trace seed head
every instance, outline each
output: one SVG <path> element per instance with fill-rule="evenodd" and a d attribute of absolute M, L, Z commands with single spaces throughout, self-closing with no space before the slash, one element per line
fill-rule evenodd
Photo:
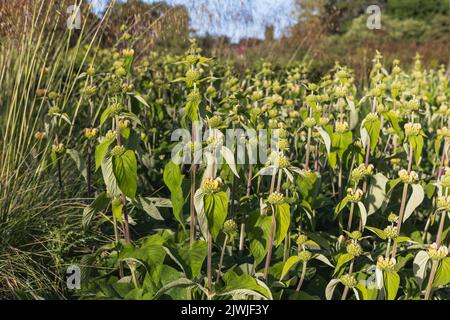
<path fill-rule="evenodd" d="M 363 191 L 362 190 L 358 188 L 359 189 L 354 190 L 350 188 L 348 188 L 347 191 L 347 196 L 349 201 L 353 203 L 357 203 L 358 202 L 362 199 L 363 193 Z"/>
<path fill-rule="evenodd" d="M 408 173 L 408 171 L 404 169 L 403 169 L 399 171 L 399 177 L 403 183 L 409 184 L 413 184 L 417 182 L 419 178 L 417 173 L 414 171 L 410 171 L 410 173 Z"/>
<path fill-rule="evenodd" d="M 393 271 L 395 267 L 396 263 L 396 259 L 394 258 L 386 258 L 382 256 L 379 256 L 377 260 L 377 268 L 383 271 L 385 270 L 388 271 Z"/>
<path fill-rule="evenodd" d="M 307 236 L 303 234 L 299 234 L 296 240 L 297 245 L 301 246 L 302 245 L 308 240 L 308 237 Z"/>
<path fill-rule="evenodd" d="M 237 230 L 237 226 L 235 222 L 231 219 L 225 221 L 224 225 L 224 229 L 223 229 L 226 234 L 227 234 L 229 238 L 233 238 L 235 235 Z"/>
<path fill-rule="evenodd" d="M 355 240 L 351 240 L 349 244 L 346 247 L 346 252 L 356 257 L 360 256 L 363 252 L 361 245 Z"/>
<path fill-rule="evenodd" d="M 368 114 L 367 113 L 366 119 L 365 117 L 366 122 L 374 122 L 378 120 L 378 116 L 377 113 L 373 112 Z"/>
<path fill-rule="evenodd" d="M 345 121 L 341 122 L 339 121 L 335 123 L 335 132 L 340 133 L 344 133 L 348 131 L 349 131 L 349 126 L 348 122 Z"/>
<path fill-rule="evenodd" d="M 289 141 L 286 139 L 280 139 L 278 142 L 278 147 L 280 150 L 284 150 L 289 149 L 290 145 L 289 146 Z M 283 165 L 285 167 L 289 166 L 289 161 L 286 163 L 279 163 L 279 165 Z"/>
<path fill-rule="evenodd" d="M 305 250 L 301 251 L 298 255 L 299 261 L 306 262 L 308 262 L 312 257 L 312 253 L 310 251 Z"/>
<path fill-rule="evenodd" d="M 60 108 L 57 106 L 51 106 L 49 109 L 48 114 L 49 116 L 53 116 L 57 114 L 60 114 L 61 112 Z"/>
<path fill-rule="evenodd" d="M 111 151 L 111 155 L 114 157 L 119 157 L 126 151 L 124 147 L 118 145 L 114 147 Z"/>
<path fill-rule="evenodd" d="M 353 231 L 350 235 L 350 238 L 355 240 L 359 240 L 360 239 L 362 235 L 360 231 L 356 230 L 357 231 Z"/>
<path fill-rule="evenodd" d="M 42 131 L 37 131 L 34 136 L 36 140 L 41 141 L 45 139 L 46 137 L 46 133 Z"/>
<path fill-rule="evenodd" d="M 439 261 L 442 260 L 447 257 L 448 253 L 448 249 L 446 246 L 442 246 L 438 247 L 437 243 L 434 243 L 430 245 L 427 252 L 430 258 L 433 260 Z"/>
<path fill-rule="evenodd" d="M 186 82 L 189 86 L 191 85 L 200 78 L 200 72 L 196 69 L 190 69 L 186 72 L 185 76 L 185 80 Z"/>
<path fill-rule="evenodd" d="M 82 89 L 80 93 L 85 96 L 88 97 L 90 97 L 94 95 L 97 91 L 97 87 L 94 85 L 89 85 Z"/>
<path fill-rule="evenodd" d="M 345 274 L 341 276 L 340 279 L 343 285 L 350 288 L 354 288 L 358 283 L 357 279 L 352 275 L 348 274 Z"/>
<path fill-rule="evenodd" d="M 218 116 L 214 116 L 208 119 L 208 124 L 210 128 L 215 128 L 219 127 L 223 124 L 223 120 L 222 117 Z"/>
<path fill-rule="evenodd" d="M 96 128 L 85 128 L 83 131 L 84 137 L 89 140 L 92 140 L 96 138 L 98 134 L 98 129 Z"/>
<path fill-rule="evenodd" d="M 53 144 L 52 147 L 52 151 L 56 153 L 57 154 L 63 154 L 65 150 L 65 147 L 63 143 L 58 143 L 60 144 Z"/>
<path fill-rule="evenodd" d="M 393 223 L 397 222 L 398 216 L 396 214 L 392 213 L 390 213 L 388 217 L 388 221 L 391 223 Z"/>
<path fill-rule="evenodd" d="M 327 117 L 321 117 L 319 120 L 319 124 L 322 126 L 324 126 L 328 124 L 330 119 Z"/>
<path fill-rule="evenodd" d="M 310 117 L 304 120 L 304 125 L 309 128 L 311 128 L 315 126 L 316 124 L 316 120 L 314 118 Z"/>
<path fill-rule="evenodd" d="M 270 194 L 267 201 L 268 201 L 269 204 L 275 205 L 279 205 L 284 203 L 285 199 L 283 194 L 276 192 L 274 192 Z"/>
<path fill-rule="evenodd" d="M 213 194 L 219 192 L 223 185 L 222 179 L 219 177 L 218 177 L 214 179 L 210 177 L 207 177 L 202 180 L 201 187 L 202 191 L 207 194 Z"/>
<path fill-rule="evenodd" d="M 209 86 L 206 91 L 206 93 L 209 97 L 214 98 L 217 96 L 217 91 L 214 86 Z"/>
<path fill-rule="evenodd" d="M 398 228 L 395 226 L 389 226 L 384 229 L 384 232 L 387 238 L 392 239 L 394 239 L 398 237 L 399 235 Z"/>
<path fill-rule="evenodd" d="M 420 134 L 421 130 L 421 125 L 418 123 L 407 123 L 404 125 L 405 135 L 408 137 L 413 136 L 417 136 Z"/>
<path fill-rule="evenodd" d="M 441 180 L 441 182 L 440 180 L 442 186 L 447 188 L 450 187 L 450 167 L 447 167 L 446 166 L 444 175 L 442 175 Z"/>
<path fill-rule="evenodd" d="M 123 49 L 122 52 L 123 56 L 129 58 L 129 57 L 133 57 L 135 53 L 133 49 Z"/>

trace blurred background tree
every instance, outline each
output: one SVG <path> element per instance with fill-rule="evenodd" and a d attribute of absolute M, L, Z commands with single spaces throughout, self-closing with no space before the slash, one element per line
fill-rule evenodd
<path fill-rule="evenodd" d="M 198 38 L 199 45 L 210 55 L 230 59 L 244 67 L 263 59 L 279 63 L 287 63 L 298 60 L 310 61 L 312 69 L 318 75 L 327 70 L 337 61 L 354 69 L 359 81 L 364 82 L 375 49 L 381 51 L 388 62 L 398 57 L 405 64 L 412 62 L 417 51 L 423 56 L 424 63 L 430 66 L 448 64 L 450 69 L 449 55 L 450 47 L 450 0 L 294 0 L 298 15 L 297 23 L 290 27 L 287 33 L 277 39 L 273 25 L 265 26 L 265 39 L 240 39 L 239 43 L 234 43 L 226 36 L 215 36 L 208 34 Z M 169 5 L 163 2 L 154 2 L 150 3 L 137 0 L 116 3 L 102 30 L 102 45 L 107 48 L 114 47 L 124 35 L 122 26 L 126 26 L 125 33 L 132 36 L 132 45 L 140 55 L 147 55 L 150 51 L 163 49 L 175 53 L 184 51 L 189 44 L 189 37 L 195 36 L 195 30 L 190 29 L 188 8 L 180 5 Z M 8 35 L 16 37 L 27 29 L 24 25 L 32 7 L 33 0 L 20 0 L 16 1 L 2 1 L 0 7 L 0 37 Z M 381 12 L 381 30 L 369 30 L 366 25 L 369 16 L 366 11 L 369 5 L 379 5 Z M 58 1 L 59 10 L 54 16 L 54 27 L 65 28 L 65 7 L 74 0 Z M 101 18 L 90 13 L 84 0 L 83 17 L 88 17 L 88 24 Z M 57 0 L 42 0 L 43 4 Z"/>

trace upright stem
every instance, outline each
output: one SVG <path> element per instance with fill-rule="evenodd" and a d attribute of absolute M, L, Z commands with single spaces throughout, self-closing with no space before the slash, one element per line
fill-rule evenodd
<path fill-rule="evenodd" d="M 193 244 L 195 240 L 196 228 L 196 218 L 194 201 L 194 197 L 196 189 L 196 169 L 197 169 L 195 161 L 195 152 L 194 150 L 193 161 L 191 168 L 191 179 L 190 202 L 190 242 L 191 246 Z M 191 132 L 192 142 L 194 146 L 195 146 L 196 136 L 196 127 L 195 123 L 192 123 L 192 134 Z"/>
<path fill-rule="evenodd" d="M 122 194 L 121 197 L 122 202 L 123 206 L 122 213 L 123 211 L 124 229 L 124 236 L 126 244 L 131 242 L 130 237 L 130 233 L 128 219 L 128 214 L 126 206 L 126 199 L 124 194 Z"/>
<path fill-rule="evenodd" d="M 230 215 L 230 217 L 234 217 L 234 212 L 235 204 L 234 202 L 236 187 L 235 188 L 236 182 L 236 177 L 237 176 L 233 175 L 233 180 L 231 190 L 231 195 L 230 193 L 231 198 Z"/>
<path fill-rule="evenodd" d="M 397 224 L 398 232 L 400 233 L 401 228 L 403 221 L 405 211 L 406 201 L 407 196 L 408 184 L 405 183 L 404 186 L 402 196 L 400 209 L 399 216 Z M 409 151 L 408 158 L 409 156 L 408 163 L 408 174 L 410 173 L 412 168 L 413 154 L 413 148 L 411 143 L 409 143 Z M 397 250 L 398 243 L 394 242 L 392 253 L 392 257 L 395 258 L 395 257 Z"/>
<path fill-rule="evenodd" d="M 116 246 L 118 245 L 119 241 L 119 236 L 118 223 L 116 218 L 114 214 L 113 217 L 113 222 L 114 230 L 115 242 Z M 124 276 L 123 266 L 122 263 L 119 263 L 119 272 L 120 278 L 123 278 Z"/>
<path fill-rule="evenodd" d="M 239 248 L 239 256 L 242 256 L 244 248 L 245 232 L 245 215 L 243 212 L 242 216 L 242 220 L 240 229 Z M 249 165 L 246 191 L 246 195 L 248 198 L 251 194 L 252 188 L 252 178 L 253 168 L 251 164 Z"/>
<path fill-rule="evenodd" d="M 91 170 L 92 164 L 92 145 L 91 141 L 88 141 L 88 146 L 87 165 L 87 194 L 88 198 L 90 198 L 92 194 L 92 188 L 91 184 L 92 176 Z"/>
<path fill-rule="evenodd" d="M 309 168 L 310 149 L 311 135 L 311 128 L 308 128 L 307 144 L 306 147 L 305 165 L 305 169 L 308 170 Z"/>
<path fill-rule="evenodd" d="M 62 177 L 61 160 L 59 157 L 57 160 L 58 182 L 59 181 L 60 196 L 62 200 L 64 197 L 64 190 Z"/>
<path fill-rule="evenodd" d="M 212 238 L 210 232 L 208 232 L 208 247 L 207 266 L 207 272 L 208 284 L 208 288 L 209 292 L 212 292 Z"/>
<path fill-rule="evenodd" d="M 347 230 L 349 232 L 351 232 L 352 221 L 354 209 L 354 203 L 352 202 L 350 206 L 350 210 L 348 223 Z"/>
<path fill-rule="evenodd" d="M 228 240 L 228 235 L 226 235 L 224 241 L 222 248 L 219 262 L 217 275 L 216 278 L 216 284 L 219 281 L 221 273 L 221 270 L 223 262 L 224 255 L 226 247 Z"/>
<path fill-rule="evenodd" d="M 270 228 L 269 245 L 265 263 L 264 276 L 264 277 L 267 282 L 268 276 L 268 272 L 269 274 L 271 255 L 272 257 L 273 244 L 275 229 L 276 222 L 275 221 L 275 213 L 272 214 L 272 219 Z"/>
<path fill-rule="evenodd" d="M 296 289 L 297 292 L 299 292 L 304 281 L 304 280 L 306 273 L 307 267 L 307 263 L 305 260 L 303 263 L 302 270 L 300 278 L 298 285 Z"/>
<path fill-rule="evenodd" d="M 346 298 L 348 294 L 349 288 L 347 285 L 344 289 L 344 290 L 341 300 L 346 300 Z M 349 273 L 347 273 L 351 276 L 352 275 L 354 263 L 354 259 L 352 259 L 349 269 Z"/>
<path fill-rule="evenodd" d="M 192 163 L 191 170 L 191 181 L 190 202 L 190 242 L 191 246 L 193 244 L 195 240 L 196 226 L 196 222 L 195 207 L 194 200 L 196 184 L 195 182 L 196 180 L 196 165 Z"/>
<path fill-rule="evenodd" d="M 437 260 L 433 260 L 432 262 L 432 266 L 426 290 L 424 299 L 427 300 L 429 300 L 431 295 L 432 289 L 432 287 L 437 269 L 438 265 L 438 261 Z"/>
<path fill-rule="evenodd" d="M 425 300 L 429 300 L 432 291 L 432 287 L 437 269 L 438 265 L 438 261 L 437 260 L 433 260 L 430 275 L 428 281 L 426 290 L 425 295 Z M 442 211 L 441 217 L 440 219 L 440 223 L 437 236 L 436 241 L 437 248 L 439 248 L 442 240 L 442 236 L 443 230 L 445 223 L 445 218 L 447 214 L 447 212 L 446 211 Z"/>
<path fill-rule="evenodd" d="M 402 197 L 400 209 L 399 216 L 397 224 L 398 233 L 400 230 L 402 223 L 404 215 L 406 203 L 407 193 L 408 188 L 408 184 L 405 183 L 403 188 L 403 192 Z M 397 251 L 397 242 L 394 242 L 393 248 L 392 251 L 392 256 L 394 259 Z"/>
<path fill-rule="evenodd" d="M 339 200 L 342 199 L 342 190 L 343 192 L 342 187 L 342 160 L 340 160 L 339 165 L 338 183 L 338 190 L 339 196 Z"/>
<path fill-rule="evenodd" d="M 283 262 L 286 262 L 289 256 L 290 242 L 290 232 L 288 231 L 286 236 L 284 240 L 284 247 L 283 258 Z"/>
<path fill-rule="evenodd" d="M 126 198 L 124 194 L 122 193 L 120 198 L 123 206 L 123 213 L 124 217 L 123 221 L 124 225 L 124 230 L 123 230 L 125 241 L 126 243 L 130 243 L 129 224 L 128 219 L 128 215 L 126 207 Z M 116 115 L 115 121 L 116 137 L 116 141 L 118 146 L 122 146 L 120 128 L 119 123 L 119 119 Z"/>
<path fill-rule="evenodd" d="M 272 215 L 272 222 L 270 226 L 269 249 L 267 250 L 266 263 L 264 269 L 264 277 L 267 282 L 267 277 L 269 273 L 270 265 L 270 260 L 272 257 L 273 243 L 275 232 L 275 212 L 273 212 Z M 281 184 L 281 178 L 283 174 L 283 171 L 279 170 L 278 176 L 277 191 L 278 192 L 280 192 Z M 276 174 L 272 175 L 272 181 L 270 185 L 270 193 L 273 193 L 273 190 L 275 186 L 275 180 Z"/>

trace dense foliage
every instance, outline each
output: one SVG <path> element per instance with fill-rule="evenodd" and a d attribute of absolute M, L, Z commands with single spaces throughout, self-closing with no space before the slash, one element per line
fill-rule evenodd
<path fill-rule="evenodd" d="M 42 170 L 56 174 L 61 197 L 67 196 L 60 173 L 61 166 L 71 166 L 80 172 L 79 185 L 85 185 L 87 197 L 95 196 L 95 200 L 84 209 L 82 223 L 88 234 L 92 229 L 113 235 L 115 239 L 82 258 L 84 281 L 80 295 L 84 298 L 127 298 L 140 299 L 177 298 L 214 299 L 218 298 L 313 299 L 322 298 L 393 299 L 444 298 L 448 296 L 449 264 L 445 218 L 449 211 L 448 186 L 448 104 L 449 86 L 443 70 L 423 70 L 419 56 L 410 74 L 401 69 L 398 60 L 391 67 L 383 66 L 381 54 L 374 55 L 370 88 L 359 91 L 354 87 L 351 70 L 338 65 L 318 83 L 308 82 L 308 69 L 302 64 L 273 69 L 268 62 L 242 75 L 235 73 L 232 67 L 202 56 L 194 44 L 184 56 L 154 54 L 134 64 L 134 49 L 125 48 L 119 52 L 101 50 L 85 62 L 86 67 L 76 83 L 82 99 L 76 108 L 60 109 L 59 93 L 51 88 L 38 89 L 37 94 L 49 107 L 36 134 L 36 153 L 43 157 Z M 266 163 L 236 164 L 237 149 L 223 146 L 225 128 L 268 129 L 268 137 L 256 136 L 246 141 L 247 150 L 259 140 L 278 135 L 277 149 L 269 154 Z M 185 128 L 195 136 L 173 157 L 172 152 L 178 143 L 169 140 L 176 128 Z M 177 158 L 191 153 L 204 155 L 199 164 L 178 163 Z M 203 124 L 211 130 L 204 142 L 195 138 L 196 126 Z M 80 130 L 79 138 L 66 145 L 65 136 L 72 130 Z M 213 155 L 218 151 L 227 162 L 222 165 Z"/>

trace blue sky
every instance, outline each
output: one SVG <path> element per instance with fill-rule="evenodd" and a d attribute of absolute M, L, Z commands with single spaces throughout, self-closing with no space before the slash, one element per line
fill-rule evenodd
<path fill-rule="evenodd" d="M 287 31 L 288 27 L 296 23 L 297 15 L 295 4 L 295 0 L 166 0 L 165 2 L 171 5 L 184 5 L 188 10 L 190 18 L 190 28 L 197 30 L 197 34 L 204 35 L 208 33 L 211 35 L 224 35 L 230 37 L 233 42 L 239 41 L 239 39 L 251 37 L 263 39 L 264 37 L 265 26 L 272 25 L 275 27 L 275 36 L 278 37 Z M 101 11 L 107 0 L 92 0 L 96 11 Z M 147 3 L 158 2 L 157 0 L 146 0 Z"/>

